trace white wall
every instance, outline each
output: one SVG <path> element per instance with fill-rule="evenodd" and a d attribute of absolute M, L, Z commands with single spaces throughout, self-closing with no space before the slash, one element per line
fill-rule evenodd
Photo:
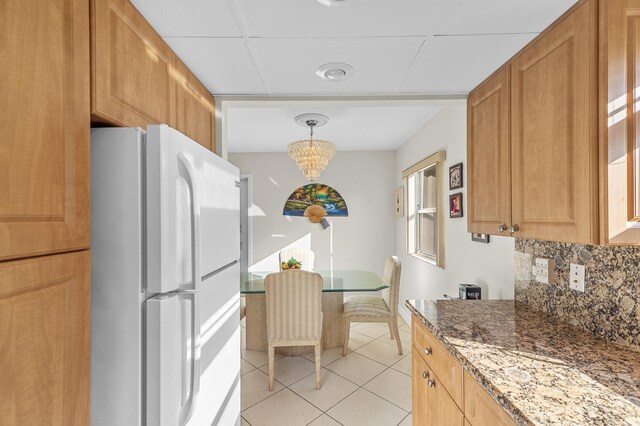
<path fill-rule="evenodd" d="M 400 300 L 413 299 L 431 299 L 442 298 L 443 294 L 457 296 L 458 283 L 474 283 L 483 286 L 483 298 L 499 299 L 514 298 L 514 239 L 507 237 L 492 237 L 489 245 L 471 241 L 466 218 L 449 219 L 447 210 L 444 226 L 445 246 L 445 268 L 441 269 L 414 257 L 406 254 L 406 217 L 396 218 L 396 244 L 402 265 Z M 402 171 L 424 158 L 440 150 L 446 150 L 446 175 L 443 180 L 442 206 L 448 208 L 448 196 L 461 190 L 448 191 L 448 167 L 463 161 L 463 212 L 466 212 L 466 184 L 467 180 L 466 157 L 466 107 L 462 105 L 445 107 L 396 152 L 395 182 L 397 186 L 404 185 L 401 175 Z M 408 320 L 408 313 L 404 309 L 403 316 Z"/>
<path fill-rule="evenodd" d="M 283 216 L 283 207 L 290 194 L 298 187 L 308 183 L 296 166 L 294 161 L 284 153 L 228 154 L 229 161 L 239 167 L 242 173 L 252 175 L 252 271 L 278 270 L 278 252 L 288 246 L 310 247 L 315 253 L 315 270 L 328 270 L 332 262 L 335 269 L 359 269 L 373 271 L 381 275 L 386 257 L 395 253 L 396 244 L 394 206 L 396 165 L 394 152 L 337 152 L 317 182 L 329 185 L 338 191 L 346 201 L 349 209 L 349 217 L 337 217 L 329 218 L 333 225 L 326 230 L 302 217 Z"/>

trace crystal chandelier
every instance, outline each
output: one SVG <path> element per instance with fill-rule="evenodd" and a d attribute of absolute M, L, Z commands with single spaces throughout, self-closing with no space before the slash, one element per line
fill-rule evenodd
<path fill-rule="evenodd" d="M 309 181 L 315 181 L 320 175 L 321 171 L 325 169 L 329 161 L 335 155 L 335 144 L 329 141 L 313 139 L 314 131 L 314 127 L 324 125 L 328 121 L 328 117 L 318 114 L 304 114 L 295 118 L 295 120 L 298 124 L 310 127 L 310 139 L 293 142 L 288 145 L 288 155 L 295 160 L 298 167 Z"/>

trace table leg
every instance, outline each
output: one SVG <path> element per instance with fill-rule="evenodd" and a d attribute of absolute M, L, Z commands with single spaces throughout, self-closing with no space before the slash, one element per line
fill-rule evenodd
<path fill-rule="evenodd" d="M 246 305 L 246 349 L 266 352 L 268 347 L 267 342 L 266 315 L 266 302 L 264 293 L 250 293 L 245 295 Z"/>
<path fill-rule="evenodd" d="M 343 344 L 344 338 L 343 314 L 344 310 L 343 306 L 344 296 L 342 292 L 323 292 L 322 310 L 323 312 L 323 335 L 322 337 L 323 349 L 327 349 L 344 345 Z"/>

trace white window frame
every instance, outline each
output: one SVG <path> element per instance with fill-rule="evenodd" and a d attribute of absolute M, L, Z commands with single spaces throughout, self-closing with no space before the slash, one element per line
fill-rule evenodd
<path fill-rule="evenodd" d="M 419 259 L 444 269 L 444 223 L 445 219 L 443 197 L 444 163 L 446 159 L 446 151 L 439 151 L 403 171 L 402 175 L 407 189 L 406 206 L 406 247 L 407 253 Z M 435 253 L 428 253 L 420 249 L 420 215 L 432 215 L 437 221 L 435 229 L 436 234 Z M 435 170 L 436 182 L 436 208 L 423 206 L 423 196 L 422 185 L 424 172 Z M 416 206 L 409 206 L 410 200 L 415 200 Z M 414 182 L 410 186 L 410 177 Z"/>

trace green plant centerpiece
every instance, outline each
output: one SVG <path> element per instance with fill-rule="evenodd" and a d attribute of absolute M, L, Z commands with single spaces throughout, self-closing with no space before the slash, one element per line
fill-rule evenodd
<path fill-rule="evenodd" d="M 291 257 L 288 261 L 284 262 L 282 262 L 281 267 L 282 270 L 299 269 L 301 269 L 302 263 L 302 262 L 295 259 L 295 258 Z"/>

